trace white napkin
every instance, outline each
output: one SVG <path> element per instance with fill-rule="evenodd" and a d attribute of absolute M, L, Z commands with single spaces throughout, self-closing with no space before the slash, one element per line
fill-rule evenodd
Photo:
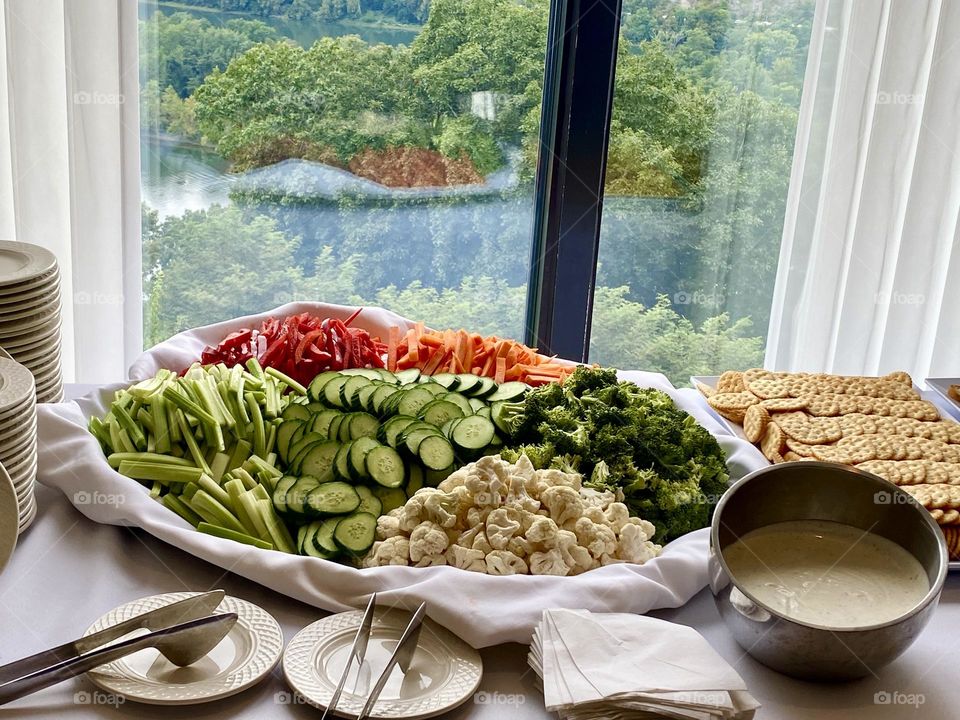
<path fill-rule="evenodd" d="M 535 631 L 528 661 L 542 681 L 547 711 L 557 712 L 565 719 L 673 717 L 694 720 L 750 720 L 759 705 L 748 692 L 742 679 L 710 646 L 703 637 L 692 628 L 641 615 L 555 609 L 544 611 L 540 624 Z"/>

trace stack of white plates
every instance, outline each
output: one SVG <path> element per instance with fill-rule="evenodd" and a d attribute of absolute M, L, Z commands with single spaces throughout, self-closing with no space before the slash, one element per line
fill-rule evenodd
<path fill-rule="evenodd" d="M 0 357 L 0 462 L 12 481 L 19 509 L 19 532 L 23 532 L 32 523 L 37 511 L 34 491 L 37 468 L 37 428 L 34 378 L 29 370 L 15 361 Z"/>
<path fill-rule="evenodd" d="M 36 381 L 36 402 L 60 402 L 63 397 L 61 363 L 60 313 L 61 309 L 60 276 L 55 256 L 46 249 L 28 243 L 0 241 L 0 346 L 16 360 L 30 370 Z"/>

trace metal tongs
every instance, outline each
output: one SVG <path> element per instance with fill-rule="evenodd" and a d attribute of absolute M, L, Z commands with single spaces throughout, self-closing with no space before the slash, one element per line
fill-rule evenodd
<path fill-rule="evenodd" d="M 427 604 L 421 603 L 403 632 L 395 649 L 369 695 L 356 720 L 364 720 L 371 713 L 395 666 L 399 665 L 403 673 L 409 671 L 418 643 Z M 326 720 L 327 716 L 335 711 L 347 678 L 355 660 L 362 667 L 369 639 L 371 634 L 377 594 L 372 594 L 357 632 L 341 677 L 321 720 Z"/>
<path fill-rule="evenodd" d="M 148 612 L 79 639 L 0 667 L 0 701 L 1 705 L 146 648 L 155 647 L 171 662 L 182 667 L 194 663 L 209 653 L 227 634 L 238 620 L 235 613 L 212 615 L 223 599 L 224 591 L 216 590 L 188 598 Z M 148 629 L 150 633 L 112 644 L 107 644 L 137 629 Z"/>

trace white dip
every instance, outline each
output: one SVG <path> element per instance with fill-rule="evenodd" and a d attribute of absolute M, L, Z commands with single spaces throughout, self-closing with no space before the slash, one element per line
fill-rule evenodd
<path fill-rule="evenodd" d="M 898 544 L 886 538 L 848 525 L 827 521 L 804 520 L 779 523 L 751 531 L 725 549 L 723 554 L 732 575 L 741 587 L 763 603 L 789 618 L 816 625 L 844 628 L 877 624 L 895 619 L 916 606 L 930 589 L 928 577 L 920 562 Z"/>

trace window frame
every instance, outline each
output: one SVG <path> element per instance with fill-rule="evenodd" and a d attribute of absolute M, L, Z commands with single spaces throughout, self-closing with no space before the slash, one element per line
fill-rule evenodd
<path fill-rule="evenodd" d="M 589 350 L 598 259 L 605 176 L 621 15 L 621 0 L 552 0 L 549 21 L 536 186 L 533 237 L 525 323 L 527 343 L 544 353 L 586 363 Z"/>

